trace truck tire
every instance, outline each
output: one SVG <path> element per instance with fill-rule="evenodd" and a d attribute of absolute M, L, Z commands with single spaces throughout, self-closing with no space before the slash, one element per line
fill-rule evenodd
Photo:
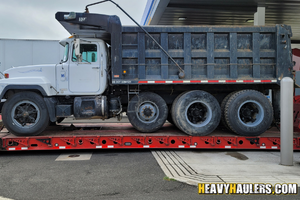
<path fill-rule="evenodd" d="M 130 101 L 128 105 L 127 111 L 127 115 L 130 122 L 136 129 L 142 132 L 147 132 L 147 133 L 156 131 L 162 127 L 166 120 L 168 115 L 168 107 L 164 99 L 157 94 L 149 92 L 143 92 L 145 93 L 140 93 L 140 94 L 133 97 Z"/>
<path fill-rule="evenodd" d="M 176 112 L 175 111 L 175 108 L 177 107 L 173 106 L 174 105 L 175 105 L 180 97 L 185 94 L 189 92 L 190 91 L 187 91 L 183 92 L 176 97 L 172 104 L 172 105 L 170 112 L 172 118 L 173 124 L 174 125 L 178 128 L 179 128 L 177 124 L 177 123 L 173 118 L 172 112 Z M 174 108 L 174 111 L 173 110 Z"/>
<path fill-rule="evenodd" d="M 29 92 L 20 92 L 15 94 L 4 103 L 2 113 L 3 122 L 5 126 L 9 131 L 15 135 L 20 136 L 33 136 L 38 135 L 46 129 L 49 124 L 49 116 L 46 105 L 42 97 L 36 93 L 27 91 Z"/>
<path fill-rule="evenodd" d="M 232 131 L 239 135 L 248 136 L 257 136 L 261 134 L 267 130 L 270 126 L 273 120 L 273 109 L 270 101 L 261 93 L 257 91 L 253 90 L 242 90 L 232 95 L 227 102 L 225 108 L 224 113 L 227 125 L 229 126 Z"/>
<path fill-rule="evenodd" d="M 195 90 L 194 91 L 190 91 L 182 95 L 173 103 L 172 110 L 172 117 L 175 123 L 179 129 L 186 133 L 190 135 L 197 136 L 202 136 L 207 135 L 213 131 L 218 125 L 220 121 L 221 115 L 221 111 L 220 106 L 218 102 L 215 97 L 205 91 Z"/>
<path fill-rule="evenodd" d="M 238 91 L 234 91 L 234 92 L 229 93 L 223 100 L 221 104 L 221 120 L 222 126 L 223 124 L 226 128 L 228 130 L 233 132 L 228 125 L 226 121 L 224 113 L 226 104 L 231 96 L 237 92 Z"/>

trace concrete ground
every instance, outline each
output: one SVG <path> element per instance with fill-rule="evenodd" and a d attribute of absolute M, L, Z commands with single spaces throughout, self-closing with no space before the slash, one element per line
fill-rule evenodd
<path fill-rule="evenodd" d="M 183 150 L 185 151 L 153 151 L 152 153 L 167 176 L 176 180 L 193 185 L 198 185 L 198 183 L 268 183 L 272 184 L 281 183 L 297 183 L 300 187 L 300 152 L 294 152 L 294 166 L 286 166 L 280 165 L 280 151 L 252 151 L 246 150 L 242 151 L 228 150 L 203 151 L 199 150 L 195 151 Z"/>

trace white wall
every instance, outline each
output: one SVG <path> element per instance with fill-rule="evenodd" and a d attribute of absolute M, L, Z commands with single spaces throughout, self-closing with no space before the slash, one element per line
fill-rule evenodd
<path fill-rule="evenodd" d="M 7 39 L 0 39 L 0 71 L 4 72 L 3 71 L 14 66 L 14 67 L 27 65 L 46 64 L 55 64 L 59 63 L 63 56 L 64 48 L 55 40 L 29 40 Z"/>

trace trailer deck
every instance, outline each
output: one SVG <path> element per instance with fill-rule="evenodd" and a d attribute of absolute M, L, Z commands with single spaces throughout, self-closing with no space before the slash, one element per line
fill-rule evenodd
<path fill-rule="evenodd" d="M 50 127 L 39 136 L 33 136 L 23 137 L 15 136 L 9 133 L 4 128 L 0 134 L 0 142 L 1 150 L 13 151 L 20 150 L 45 150 L 68 149 L 108 149 L 113 148 L 124 149 L 153 148 L 157 149 L 162 148 L 175 149 L 179 148 L 196 149 L 270 149 L 276 150 L 280 149 L 280 132 L 275 128 L 271 129 L 259 136 L 253 137 L 249 137 L 239 136 L 220 129 L 216 130 L 208 136 L 188 136 L 171 124 L 167 123 L 158 131 L 154 133 L 142 133 L 133 128 L 130 123 L 63 123 L 59 125 Z M 300 150 L 300 132 L 294 132 L 294 150 Z"/>

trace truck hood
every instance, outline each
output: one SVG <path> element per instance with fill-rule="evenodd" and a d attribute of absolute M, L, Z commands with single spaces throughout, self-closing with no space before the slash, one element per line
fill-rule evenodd
<path fill-rule="evenodd" d="M 9 74 L 9 79 L 13 78 L 14 79 L 16 78 L 41 77 L 48 79 L 56 78 L 55 77 L 55 64 L 51 64 L 49 65 L 40 65 L 26 66 L 14 67 L 9 69 L 3 72 Z"/>
<path fill-rule="evenodd" d="M 9 77 L 7 78 L 2 78 L 0 81 L 0 94 L 5 87 L 9 85 L 20 86 L 35 86 L 42 87 L 44 91 L 45 91 L 47 95 L 55 95 L 57 91 L 53 89 L 56 85 L 55 63 L 51 65 L 41 65 L 27 66 L 23 66 L 11 68 L 3 72 L 9 75 Z"/>

